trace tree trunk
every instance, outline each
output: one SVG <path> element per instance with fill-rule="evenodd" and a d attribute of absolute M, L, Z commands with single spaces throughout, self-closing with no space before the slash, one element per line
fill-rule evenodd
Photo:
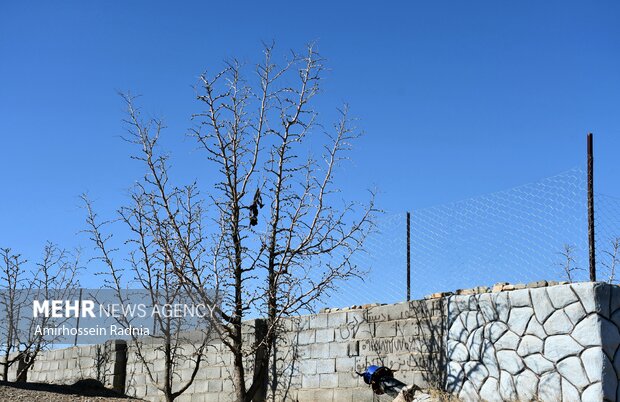
<path fill-rule="evenodd" d="M 28 370 L 34 362 L 34 355 L 24 352 L 19 357 L 17 361 L 17 371 L 16 382 L 27 382 L 27 374 Z"/>
<path fill-rule="evenodd" d="M 238 402 L 246 402 L 246 393 L 244 373 L 242 355 L 241 353 L 235 353 L 234 358 L 234 382 L 236 387 L 235 392 L 235 400 Z"/>

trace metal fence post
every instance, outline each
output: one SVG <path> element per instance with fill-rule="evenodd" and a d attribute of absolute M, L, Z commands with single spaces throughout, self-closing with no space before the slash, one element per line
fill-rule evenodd
<path fill-rule="evenodd" d="M 594 214 L 593 171 L 593 137 L 592 133 L 588 133 L 587 138 L 587 164 L 588 210 L 588 228 L 589 250 L 589 263 L 590 281 L 596 281 L 595 249 L 595 237 Z"/>
<path fill-rule="evenodd" d="M 411 266 L 410 261 L 411 257 L 410 240 L 410 212 L 407 212 L 406 216 L 407 240 L 407 301 L 411 300 L 410 290 L 411 288 Z"/>

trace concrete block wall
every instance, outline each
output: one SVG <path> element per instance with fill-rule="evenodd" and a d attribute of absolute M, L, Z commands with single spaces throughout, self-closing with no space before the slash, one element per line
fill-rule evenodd
<path fill-rule="evenodd" d="M 44 351 L 39 353 L 32 367 L 28 373 L 28 381 L 58 384 L 72 384 L 80 380 L 89 379 L 97 379 L 107 387 L 120 391 L 124 390 L 127 345 L 125 341 L 117 341 L 113 340 L 101 345 L 93 345 L 77 346 L 69 348 Z"/>
<path fill-rule="evenodd" d="M 442 381 L 440 369 L 443 357 L 443 329 L 442 300 L 422 300 L 399 304 L 332 311 L 291 320 L 289 329 L 276 347 L 276 378 L 271 378 L 269 383 L 278 385 L 268 391 L 271 400 L 312 401 L 373 401 L 373 395 L 369 388 L 355 372 L 363 372 L 368 365 L 374 364 L 388 366 L 396 370 L 399 378 L 407 383 L 415 383 L 422 386 L 439 385 Z"/>
<path fill-rule="evenodd" d="M 360 307 L 330 310 L 317 314 L 287 319 L 282 322 L 282 335 L 275 346 L 275 369 L 271 370 L 265 399 L 276 401 L 374 401 L 372 392 L 357 374 L 371 364 L 384 365 L 396 370 L 396 377 L 408 384 L 445 389 L 466 401 L 495 400 L 585 401 L 620 400 L 618 381 L 620 377 L 620 287 L 600 283 L 580 283 L 548 286 L 545 281 L 528 285 L 482 287 L 459 292 L 455 295 L 443 293 L 431 295 L 428 299 L 390 305 L 368 305 Z M 178 401 L 233 401 L 232 356 L 224 345 L 214 342 L 209 348 L 194 382 Z M 29 380 L 69 383 L 82 378 L 97 378 L 93 363 L 98 349 L 94 346 L 43 352 L 29 375 Z M 162 395 L 151 383 L 145 369 L 131 346 L 127 350 L 124 378 L 127 394 L 153 401 L 163 400 Z M 161 353 L 154 348 L 148 352 L 151 370 L 158 382 L 164 369 Z M 181 365 L 176 383 L 184 383 L 191 375 L 193 364 L 189 358 Z M 244 324 L 244 338 L 249 345 L 256 337 L 256 321 Z M 247 379 L 252 379 L 253 361 L 250 356 L 246 360 Z M 118 383 L 121 373 L 117 372 L 106 383 Z"/>
<path fill-rule="evenodd" d="M 216 343 L 210 346 L 204 356 L 194 380 L 190 386 L 176 401 L 183 402 L 189 402 L 199 400 L 220 401 L 233 399 L 232 371 L 232 356 L 223 344 Z M 128 354 L 126 391 L 128 395 L 153 401 L 164 401 L 163 393 L 158 390 L 151 380 L 146 368 L 136 354 L 135 346 L 129 347 Z M 150 362 L 149 368 L 156 383 L 163 383 L 165 372 L 163 353 L 160 347 L 148 345 L 141 348 L 146 360 Z M 174 391 L 185 385 L 190 379 L 195 367 L 194 357 L 187 353 L 187 359 L 182 359 L 176 370 Z M 187 351 L 194 350 L 188 346 Z"/>
<path fill-rule="evenodd" d="M 233 374 L 233 355 L 223 343 L 214 340 L 208 346 L 201 360 L 199 369 L 188 389 L 176 399 L 177 402 L 218 401 L 234 401 Z M 135 397 L 152 401 L 165 401 L 163 393 L 157 389 L 151 378 L 157 383 L 163 384 L 165 373 L 164 355 L 162 345 L 141 345 L 141 352 L 145 359 L 138 358 L 136 345 L 130 345 L 128 349 L 126 383 L 126 394 Z M 197 345 L 179 345 L 179 366 L 175 368 L 173 391 L 177 391 L 189 381 L 194 371 L 196 360 L 194 353 Z M 257 320 L 251 320 L 243 323 L 242 334 L 245 344 L 250 349 L 256 341 L 256 332 Z M 253 356 L 249 356 L 244 359 L 247 386 L 252 385 L 253 363 Z M 148 361 L 148 371 L 143 361 Z"/>
<path fill-rule="evenodd" d="M 7 380 L 11 382 L 17 381 L 18 366 L 18 362 L 15 362 L 9 366 L 8 373 L 7 378 L 8 376 L 8 379 L 2 378 L 2 373 L 0 372 L 0 377 L 3 381 L 7 381 Z M 0 370 L 1 372 L 3 370 L 4 366 L 4 362 L 6 361 L 5 357 L 0 357 L 0 361 L 3 365 L 0 365 Z M 11 359 L 12 359 L 16 357 L 16 355 L 11 353 L 10 358 Z"/>
<path fill-rule="evenodd" d="M 393 305 L 369 306 L 365 308 L 345 309 L 312 315 L 287 319 L 282 322 L 283 332 L 275 348 L 275 370 L 271 370 L 267 390 L 267 400 L 310 401 L 373 401 L 373 394 L 356 372 L 363 372 L 368 365 L 375 364 L 390 366 L 397 371 L 399 378 L 406 382 L 428 385 L 440 386 L 443 380 L 440 376 L 443 354 L 443 300 L 423 300 Z M 234 392 L 232 380 L 232 356 L 223 344 L 215 343 L 209 347 L 205 360 L 192 385 L 177 401 L 183 402 L 198 401 L 232 401 Z M 153 401 L 163 400 L 163 396 L 150 381 L 145 368 L 137 358 L 134 350 L 130 345 L 128 354 L 127 375 L 127 394 Z M 163 375 L 162 353 L 152 349 L 146 359 L 154 362 L 150 367 L 156 378 Z M 188 359 L 186 367 L 181 367 L 177 383 L 182 385 L 191 375 L 192 362 Z M 245 324 L 246 341 L 252 342 L 254 321 Z M 246 365 L 249 381 L 253 370 L 251 358 Z"/>

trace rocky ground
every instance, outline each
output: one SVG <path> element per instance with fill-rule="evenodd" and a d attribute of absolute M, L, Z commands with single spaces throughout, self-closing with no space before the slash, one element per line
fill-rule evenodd
<path fill-rule="evenodd" d="M 410 387 L 408 387 L 403 390 L 399 396 L 392 400 L 392 402 L 457 402 L 459 399 L 443 391 L 435 390 L 428 390 L 424 391 L 420 390 L 415 390 Z M 381 401 L 388 401 L 391 399 L 385 395 L 383 395 Z"/>
<path fill-rule="evenodd" d="M 8 383 L 0 381 L 0 402 L 10 401 L 55 402 L 93 402 L 97 401 L 116 402 L 129 402 L 138 400 L 120 395 L 112 391 L 105 389 L 95 382 L 76 383 L 72 386 L 64 385 L 55 385 L 36 383 Z"/>

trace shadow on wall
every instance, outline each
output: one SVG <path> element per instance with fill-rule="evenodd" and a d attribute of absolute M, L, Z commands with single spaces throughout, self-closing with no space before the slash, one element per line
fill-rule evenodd
<path fill-rule="evenodd" d="M 292 390 L 302 385 L 298 379 L 300 374 L 299 361 L 300 363 L 299 347 L 300 319 L 290 319 L 280 323 L 279 334 L 275 343 L 273 346 L 268 383 L 268 395 L 271 401 L 285 400 L 291 400 Z"/>
<path fill-rule="evenodd" d="M 534 283 L 523 289 L 463 296 L 451 296 L 447 301 L 448 328 L 446 350 L 447 358 L 446 389 L 466 401 L 539 400 L 543 401 L 568 400 L 618 400 L 620 396 L 618 385 L 620 332 L 620 287 L 594 282 L 585 282 L 551 286 Z"/>
<path fill-rule="evenodd" d="M 442 389 L 446 382 L 445 357 L 445 333 L 444 298 L 433 300 L 417 300 L 397 305 L 376 307 L 367 310 L 367 319 L 375 323 L 375 334 L 367 343 L 372 354 L 368 359 L 368 364 L 374 364 L 388 367 L 396 371 L 395 376 L 408 385 L 416 385 L 424 389 Z M 395 323 L 396 336 L 389 338 L 390 333 L 381 329 L 387 325 L 389 329 Z M 382 312 L 387 307 L 387 315 Z"/>
<path fill-rule="evenodd" d="M 305 401 L 326 399 L 354 401 L 372 401 L 374 397 L 370 388 L 355 372 L 364 372 L 369 365 L 379 365 L 388 367 L 396 371 L 395 376 L 406 384 L 427 388 L 441 389 L 445 381 L 445 323 L 443 299 L 413 301 L 392 305 L 371 305 L 342 309 L 332 309 L 324 313 L 287 320 L 275 349 L 271 369 L 269 398 L 274 401 L 291 400 Z"/>
<path fill-rule="evenodd" d="M 617 400 L 620 393 L 617 379 L 620 375 L 620 287 L 599 283 L 576 283 L 563 285 L 453 296 L 388 305 L 371 305 L 342 309 L 333 309 L 318 314 L 282 320 L 279 339 L 275 342 L 268 379 L 264 384 L 264 398 L 273 401 L 374 401 L 372 391 L 355 372 L 364 372 L 369 365 L 381 365 L 395 370 L 395 377 L 406 384 L 449 391 L 464 400 L 552 400 L 559 394 L 566 400 Z M 121 343 L 111 343 L 103 347 L 95 345 L 44 352 L 38 359 L 28 376 L 35 381 L 72 383 L 86 375 L 113 386 L 127 374 L 128 394 L 156 399 L 158 393 L 148 381 L 132 349 Z M 232 356 L 224 345 L 217 343 L 207 349 L 205 362 L 189 392 L 178 400 L 187 401 L 198 398 L 232 401 L 234 388 L 230 371 Z M 244 323 L 243 335 L 248 346 L 262 338 L 257 333 L 260 322 Z M 162 370 L 161 357 L 154 349 L 148 358 L 158 372 Z M 253 372 L 253 356 L 249 352 L 245 360 L 247 372 Z M 191 374 L 191 360 L 180 369 L 181 376 Z"/>

